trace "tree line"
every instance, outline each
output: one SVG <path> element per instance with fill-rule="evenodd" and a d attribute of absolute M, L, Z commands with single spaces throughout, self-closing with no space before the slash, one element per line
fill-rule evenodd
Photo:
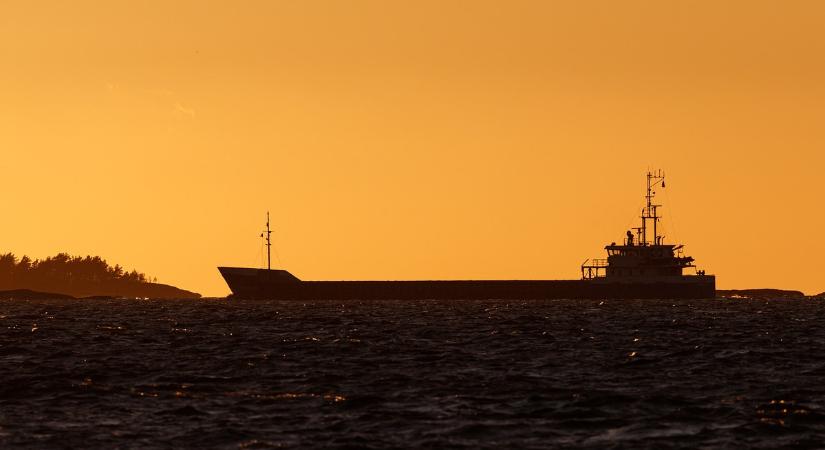
<path fill-rule="evenodd" d="M 74 256 L 64 253 L 42 259 L 32 259 L 25 255 L 19 259 L 12 253 L 0 254 L 0 289 L 18 289 L 22 288 L 52 292 L 84 293 L 99 292 L 103 289 L 115 292 L 124 287 L 156 282 L 137 270 L 127 271 L 117 264 L 113 266 L 99 256 Z"/>

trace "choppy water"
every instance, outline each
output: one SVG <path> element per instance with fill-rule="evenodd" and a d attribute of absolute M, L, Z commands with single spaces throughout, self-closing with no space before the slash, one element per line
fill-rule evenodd
<path fill-rule="evenodd" d="M 0 446 L 93 448 L 220 447 L 227 448 L 314 447 L 386 448 L 409 447 L 613 448 L 782 447 L 825 447 L 825 303 L 814 301 L 705 300 L 701 301 L 543 301 L 303 303 L 210 300 L 170 301 L 95 301 L 0 301 Z"/>

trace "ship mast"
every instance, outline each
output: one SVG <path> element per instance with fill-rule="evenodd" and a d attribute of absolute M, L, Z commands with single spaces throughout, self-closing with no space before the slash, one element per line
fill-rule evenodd
<path fill-rule="evenodd" d="M 267 249 L 267 269 L 271 271 L 271 239 L 270 237 L 272 232 L 270 228 L 270 214 L 268 210 L 267 212 L 266 229 L 264 233 L 261 234 L 261 237 L 265 237 Z M 265 232 L 265 236 L 264 235 Z"/>
<path fill-rule="evenodd" d="M 665 176 L 663 170 L 657 170 L 652 172 L 647 172 L 647 182 L 646 205 L 643 209 L 641 217 L 642 221 L 642 238 L 641 245 L 648 245 L 647 236 L 647 220 L 653 220 L 653 238 L 652 245 L 660 245 L 660 239 L 658 233 L 657 224 L 661 217 L 657 215 L 657 208 L 663 205 L 652 204 L 656 192 L 652 190 L 660 183 L 663 189 L 665 186 Z"/>

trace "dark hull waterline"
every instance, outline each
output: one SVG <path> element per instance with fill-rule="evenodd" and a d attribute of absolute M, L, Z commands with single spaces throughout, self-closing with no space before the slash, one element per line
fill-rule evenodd
<path fill-rule="evenodd" d="M 284 300 L 382 300 L 386 299 L 407 300 L 423 300 L 542 299 L 568 299 L 693 298 L 713 298 L 715 294 L 715 277 L 711 275 L 666 277 L 656 280 L 503 280 L 432 280 L 410 281 L 302 281 L 286 271 L 261 269 L 219 267 L 220 271 L 235 297 L 240 298 Z"/>

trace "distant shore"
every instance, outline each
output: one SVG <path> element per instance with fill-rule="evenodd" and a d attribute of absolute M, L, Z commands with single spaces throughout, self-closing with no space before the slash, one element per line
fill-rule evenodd
<path fill-rule="evenodd" d="M 49 292 L 45 292 L 27 289 L 13 289 L 9 290 L 0 290 L 0 300 L 100 300 L 124 298 L 145 298 L 168 299 L 193 299 L 202 297 L 198 294 L 183 290 L 184 294 L 179 296 L 165 296 L 159 297 L 112 295 L 94 295 L 77 297 L 65 294 Z"/>
<path fill-rule="evenodd" d="M 61 293 L 47 288 L 41 288 L 34 286 L 4 288 L 0 289 L 0 299 L 33 299 L 37 298 L 44 299 L 93 299 L 116 298 L 145 298 L 168 299 L 192 299 L 201 298 L 200 294 L 165 284 L 155 283 L 134 283 L 136 284 L 121 285 L 111 289 L 100 288 L 92 289 L 86 288 L 74 289 L 68 288 L 60 289 Z"/>
<path fill-rule="evenodd" d="M 825 297 L 825 292 L 815 295 L 809 296 L 800 291 L 794 290 L 786 290 L 778 289 L 762 288 L 760 289 L 740 289 L 716 290 L 717 297 L 732 298 L 774 299 L 794 299 L 817 298 L 821 298 Z"/>
<path fill-rule="evenodd" d="M 93 295 L 76 297 L 71 295 L 26 289 L 20 289 L 0 290 L 0 300 L 24 300 L 47 299 L 70 300 L 99 300 L 125 298 L 185 299 L 202 298 L 199 294 L 165 285 L 158 285 L 163 287 L 163 296 L 128 295 Z M 799 300 L 821 298 L 825 299 L 825 292 L 815 295 L 808 296 L 800 291 L 773 289 L 731 289 L 727 290 L 717 290 L 717 297 L 733 299 Z M 170 293 L 179 295 L 169 295 Z"/>
<path fill-rule="evenodd" d="M 84 257 L 62 253 L 42 259 L 33 259 L 26 256 L 19 258 L 12 253 L 0 254 L 0 290 L 6 298 L 144 298 L 201 298 L 200 294 L 165 284 L 157 283 L 157 280 L 135 270 L 128 271 L 118 264 L 111 265 L 101 257 L 88 255 Z"/>

